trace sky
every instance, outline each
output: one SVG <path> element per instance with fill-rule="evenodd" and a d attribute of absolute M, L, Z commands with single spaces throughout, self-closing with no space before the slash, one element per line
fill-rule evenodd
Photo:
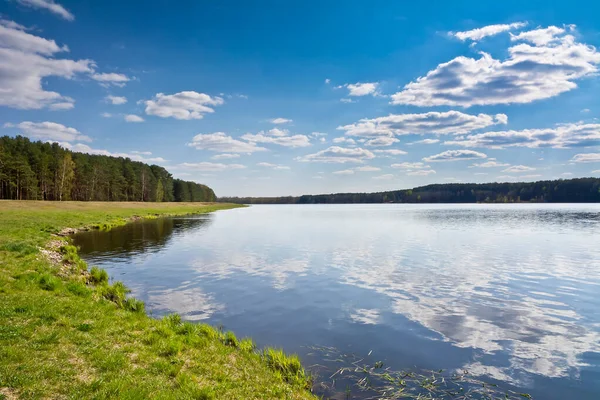
<path fill-rule="evenodd" d="M 401 1 L 182 1 L 0 0 L 0 134 L 56 142 L 73 151 L 120 156 L 166 167 L 175 177 L 210 185 L 219 196 L 268 196 L 394 190 L 436 183 L 465 182 L 503 182 L 600 176 L 600 21 L 600 1 L 434 1 L 429 3 Z"/>

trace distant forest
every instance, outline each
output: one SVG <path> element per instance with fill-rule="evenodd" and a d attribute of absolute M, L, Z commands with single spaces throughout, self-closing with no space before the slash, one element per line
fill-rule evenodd
<path fill-rule="evenodd" d="M 212 188 L 197 183 L 174 179 L 170 173 L 162 167 L 134 161 L 127 158 L 85 154 L 69 151 L 55 143 L 35 142 L 20 136 L 13 138 L 6 136 L 0 138 L 0 199 L 26 200 L 129 201 L 158 202 L 211 202 L 217 200 Z"/>
<path fill-rule="evenodd" d="M 600 179 L 594 178 L 581 178 L 577 179 L 517 183 L 455 184 L 436 184 L 404 190 L 370 193 L 345 193 L 314 195 L 305 195 L 297 197 L 220 197 L 217 201 L 247 204 L 326 204 L 349 203 L 511 203 L 524 202 L 571 203 L 600 202 Z"/>

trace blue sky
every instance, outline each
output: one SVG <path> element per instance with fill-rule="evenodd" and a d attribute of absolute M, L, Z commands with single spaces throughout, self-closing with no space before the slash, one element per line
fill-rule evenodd
<path fill-rule="evenodd" d="M 401 189 L 432 183 L 461 182 L 523 181 L 600 175 L 600 50 L 600 4 L 593 1 L 432 2 L 425 7 L 419 2 L 207 1 L 100 1 L 0 0 L 0 133 L 57 142 L 76 151 L 125 156 L 165 166 L 175 177 L 207 183 L 220 195 L 249 195 L 258 196 Z"/>

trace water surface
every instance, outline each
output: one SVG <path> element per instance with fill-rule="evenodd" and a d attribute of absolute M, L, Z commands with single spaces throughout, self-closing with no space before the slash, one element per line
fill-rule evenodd
<path fill-rule="evenodd" d="M 209 215 L 138 222 L 107 232 L 86 232 L 74 238 L 87 262 L 107 269 L 111 276 L 123 281 L 154 315 L 178 311 L 185 319 L 225 326 L 240 336 L 251 336 L 260 345 L 278 346 L 301 355 L 306 365 L 324 362 L 308 350 L 309 345 L 331 346 L 380 359 L 393 368 L 466 369 L 486 380 L 528 392 L 538 399 L 595 399 L 600 398 L 600 205 L 397 205 L 269 205 L 224 211 Z"/>

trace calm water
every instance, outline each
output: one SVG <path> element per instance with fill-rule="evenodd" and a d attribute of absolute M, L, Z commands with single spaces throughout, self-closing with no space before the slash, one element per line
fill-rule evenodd
<path fill-rule="evenodd" d="M 198 217 L 167 219 L 136 223 L 108 232 L 86 232 L 74 238 L 86 260 L 107 269 L 114 278 L 125 282 L 155 315 L 178 311 L 185 319 L 222 325 L 242 336 L 251 336 L 260 345 L 280 346 L 303 357 L 306 365 L 322 362 L 306 348 L 310 345 L 327 345 L 381 359 L 394 368 L 466 369 L 489 380 L 526 391 L 538 399 L 600 399 L 600 205 L 292 205 L 288 206 L 255 206 Z"/>

